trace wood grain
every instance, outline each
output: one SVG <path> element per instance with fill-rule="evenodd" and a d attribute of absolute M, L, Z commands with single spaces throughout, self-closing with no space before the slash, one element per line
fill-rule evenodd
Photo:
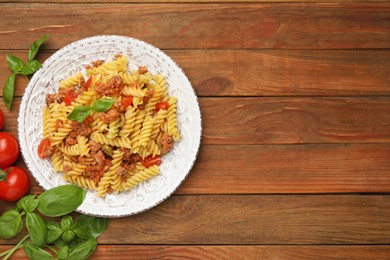
<path fill-rule="evenodd" d="M 208 144 L 256 144 L 317 143 L 360 142 L 390 142 L 390 100 L 386 98 L 369 99 L 359 98 L 293 98 L 247 98 L 243 99 L 225 98 L 204 98 L 200 100 L 204 128 L 202 142 Z"/>
<path fill-rule="evenodd" d="M 292 144 L 315 143 L 361 143 L 390 142 L 390 98 L 354 98 L 344 97 L 326 98 L 272 97 L 260 98 L 244 98 L 240 99 L 230 98 L 200 98 L 200 104 L 203 120 L 203 127 L 202 140 L 203 144 Z M 21 98 L 16 98 L 11 112 L 7 112 L 5 130 L 16 134 L 17 112 Z M 0 102 L 0 109 L 6 111 L 4 104 Z"/>
<path fill-rule="evenodd" d="M 261 50 L 257 51 L 235 50 L 209 50 L 205 51 L 195 50 L 167 50 L 167 54 L 175 60 L 188 76 L 199 96 L 320 96 L 368 96 L 377 96 L 390 95 L 390 75 L 389 71 L 390 51 L 386 50 L 327 50 L 323 51 L 313 50 Z M 0 61 L 5 61 L 5 53 L 11 53 L 26 60 L 28 50 L 2 50 L 0 54 Z M 14 96 L 21 96 L 27 84 L 24 78 L 19 76 Z M 0 82 L 4 82 L 10 74 L 6 62 L 0 62 Z M 43 62 L 55 51 L 44 51 L 36 57 Z M 0 96 L 2 96 L 2 88 L 0 88 Z"/>
<path fill-rule="evenodd" d="M 123 259 L 121 260 L 136 259 L 140 260 L 167 259 L 176 260 L 189 259 L 205 259 L 214 260 L 235 259 L 256 260 L 260 259 L 265 260 L 285 259 L 294 260 L 303 260 L 301 259 L 313 260 L 324 259 L 325 255 L 327 260 L 352 259 L 381 260 L 388 260 L 390 257 L 390 246 L 289 246 L 185 246 L 135 245 L 99 245 L 95 253 L 93 254 L 92 259 L 100 260 Z M 25 255 L 23 250 L 18 250 L 10 260 L 25 259 Z M 0 246 L 0 252 L 4 251 L 12 247 L 10 246 Z"/>
<path fill-rule="evenodd" d="M 280 3 L 280 0 L 197 0 L 195 3 Z M 194 3 L 195 0 L 148 0 L 141 2 L 148 3 L 169 3 L 173 4 L 182 3 Z M 44 3 L 52 3 L 52 0 L 38 0 L 40 1 L 32 0 L 0 0 L 0 3 L 37 3 L 35 2 Z M 287 1 L 283 1 L 283 3 L 316 3 L 320 2 L 335 3 L 340 3 L 340 0 L 329 0 L 325 1 L 311 0 L 289 0 Z M 342 3 L 387 3 L 387 0 L 343 0 Z M 100 3 L 112 3 L 112 1 L 106 0 L 84 0 L 83 3 L 93 3 L 91 4 Z M 132 0 L 116 0 L 115 3 L 139 3 L 142 1 Z M 57 0 L 56 3 L 78 3 L 81 1 L 75 0 Z"/>
<path fill-rule="evenodd" d="M 165 244 L 228 245 L 284 245 L 289 244 L 293 245 L 378 244 L 390 244 L 390 197 L 377 195 L 328 195 L 324 196 L 304 195 L 194 195 L 176 196 L 171 197 L 156 207 L 146 212 L 125 218 L 111 219 L 108 230 L 98 239 L 100 244 Z M 0 244 L 16 243 L 17 239 L 10 240 L 0 240 Z M 0 202 L 0 212 L 5 208 L 4 203 Z"/>
<path fill-rule="evenodd" d="M 232 145 L 202 145 L 196 164 L 183 184 L 175 193 L 184 195 L 191 194 L 284 194 L 306 193 L 390 192 L 390 148 L 388 144 L 324 144 L 320 145 Z M 31 186 L 30 193 L 42 193 L 42 188 L 31 178 Z M 16 165 L 26 169 L 21 157 Z"/>
<path fill-rule="evenodd" d="M 46 33 L 50 33 L 52 38 L 45 48 L 58 49 L 71 42 L 84 37 L 103 34 L 117 34 L 131 36 L 148 42 L 162 49 L 301 49 L 370 49 L 390 47 L 390 30 L 388 26 L 390 6 L 386 4 L 312 4 L 308 3 L 286 4 L 282 3 L 266 4 L 161 4 L 156 8 L 151 4 L 95 4 L 87 7 L 81 4 L 67 4 L 65 9 L 63 4 L 48 3 L 44 4 L 11 4 L 3 4 L 0 13 L 1 18 L 0 25 L 0 49 L 27 49 L 31 43 Z"/>

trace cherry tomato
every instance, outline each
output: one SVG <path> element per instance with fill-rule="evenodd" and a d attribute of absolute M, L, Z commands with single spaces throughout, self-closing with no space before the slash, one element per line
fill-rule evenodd
<path fill-rule="evenodd" d="M 89 90 L 87 89 L 91 86 L 92 80 L 92 74 L 88 79 L 84 87 L 84 90 Z"/>
<path fill-rule="evenodd" d="M 49 154 L 47 152 L 48 148 L 51 146 L 51 143 L 49 139 L 42 139 L 39 145 L 38 146 L 38 156 L 43 159 L 49 157 Z"/>
<path fill-rule="evenodd" d="M 4 125 L 4 115 L 1 109 L 0 110 L 0 131 Z"/>
<path fill-rule="evenodd" d="M 72 105 L 71 104 L 74 100 L 75 102 L 76 97 L 77 97 L 75 93 L 73 91 L 69 91 L 66 95 L 64 101 L 66 106 Z"/>
<path fill-rule="evenodd" d="M 158 156 L 153 157 L 150 155 L 148 156 L 144 159 L 141 161 L 142 165 L 146 168 L 148 168 L 154 165 L 160 165 L 162 161 L 160 156 L 156 155 Z"/>
<path fill-rule="evenodd" d="M 127 97 L 123 97 L 121 100 L 121 101 L 123 104 L 125 108 L 126 108 L 131 105 L 132 105 L 133 101 L 133 96 L 125 96 Z"/>
<path fill-rule="evenodd" d="M 7 201 L 16 201 L 26 194 L 29 189 L 30 185 L 29 177 L 26 172 L 22 169 L 15 166 L 13 166 L 0 171 L 0 200 Z"/>
<path fill-rule="evenodd" d="M 160 109 L 164 110 L 168 110 L 169 106 L 168 102 L 159 102 L 161 103 L 157 103 L 156 106 L 156 111 L 159 111 Z"/>
<path fill-rule="evenodd" d="M 5 132 L 0 132 L 0 168 L 2 168 L 7 167 L 11 165 L 18 159 L 19 153 L 19 145 L 16 138 L 10 134 Z"/>

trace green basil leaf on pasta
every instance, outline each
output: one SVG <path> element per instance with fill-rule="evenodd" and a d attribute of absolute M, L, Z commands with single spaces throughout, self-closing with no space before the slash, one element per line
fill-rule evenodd
<path fill-rule="evenodd" d="M 96 100 L 92 105 L 92 109 L 95 111 L 100 112 L 104 112 L 111 108 L 111 106 L 115 103 L 115 99 L 103 98 L 102 99 Z"/>
<path fill-rule="evenodd" d="M 34 42 L 31 46 L 29 50 L 28 57 L 28 61 L 33 61 L 40 47 L 44 41 L 48 39 L 49 35 L 47 34 L 40 39 Z"/>
<path fill-rule="evenodd" d="M 6 54 L 6 58 L 8 66 L 13 73 L 19 73 L 23 67 L 24 66 L 24 62 L 19 58 L 10 54 Z"/>
<path fill-rule="evenodd" d="M 15 82 L 15 75 L 14 73 L 10 75 L 5 82 L 3 90 L 3 100 L 7 108 L 10 109 L 12 104 L 14 92 Z"/>
<path fill-rule="evenodd" d="M 40 68 L 42 67 L 42 65 L 39 61 L 35 60 L 31 61 L 29 61 L 21 70 L 21 74 L 25 75 L 29 75 L 34 73 L 35 72 Z"/>
<path fill-rule="evenodd" d="M 88 116 L 92 114 L 93 111 L 92 111 L 91 107 L 87 106 L 77 106 L 79 107 L 75 107 L 71 113 L 69 114 L 67 118 L 74 121 L 80 122 L 80 123 L 84 121 Z"/>

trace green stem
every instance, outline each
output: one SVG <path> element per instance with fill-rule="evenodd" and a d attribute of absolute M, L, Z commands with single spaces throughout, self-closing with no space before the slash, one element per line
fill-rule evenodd
<path fill-rule="evenodd" d="M 29 238 L 29 234 L 26 235 L 26 236 L 21 239 L 17 245 L 9 250 L 7 250 L 8 254 L 5 256 L 3 260 L 7 260 L 14 252 L 22 247 L 25 240 L 27 240 Z M 5 252 L 1 255 L 2 256 Z"/>
<path fill-rule="evenodd" d="M 29 79 L 27 75 L 24 75 L 27 81 L 27 83 L 29 83 Z"/>
<path fill-rule="evenodd" d="M 45 246 L 48 248 L 57 255 L 58 254 L 57 250 L 56 250 L 52 247 L 48 245 Z"/>

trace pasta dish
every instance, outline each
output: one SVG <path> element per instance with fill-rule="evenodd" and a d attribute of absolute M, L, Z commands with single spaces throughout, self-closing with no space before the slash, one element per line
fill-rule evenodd
<path fill-rule="evenodd" d="M 141 66 L 136 70 L 128 72 L 128 61 L 126 57 L 121 55 L 117 55 L 110 61 L 97 60 L 86 66 L 85 75 L 81 71 L 61 81 L 57 93 L 46 95 L 46 106 L 43 111 L 43 138 L 38 147 L 38 154 L 41 159 L 49 158 L 55 172 L 62 172 L 65 180 L 69 182 L 91 190 L 96 190 L 97 196 L 103 197 L 110 193 L 126 191 L 160 173 L 159 167 L 163 158 L 173 147 L 174 143 L 181 139 L 176 115 L 177 111 L 177 97 L 169 96 L 166 82 L 163 75 L 153 75 L 147 67 Z"/>

